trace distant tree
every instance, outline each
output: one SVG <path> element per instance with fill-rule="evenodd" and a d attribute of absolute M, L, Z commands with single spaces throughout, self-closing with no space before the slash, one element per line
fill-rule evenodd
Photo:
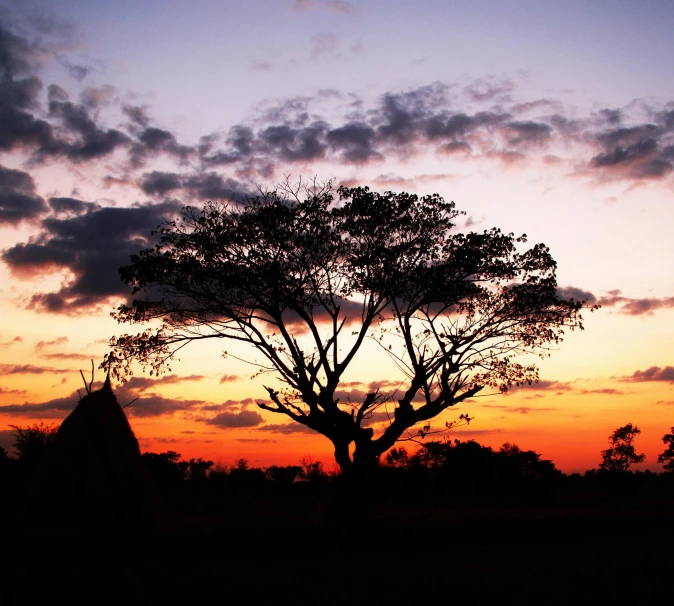
<path fill-rule="evenodd" d="M 303 469 L 301 466 L 272 466 L 265 469 L 265 479 L 275 484 L 281 486 L 289 486 L 298 481 L 302 477 Z"/>
<path fill-rule="evenodd" d="M 20 461 L 30 464 L 36 463 L 44 459 L 54 442 L 58 428 L 52 425 L 47 425 L 41 422 L 40 424 L 35 424 L 31 426 L 21 427 L 14 425 L 9 425 L 13 430 L 13 446 L 17 453 Z"/>
<path fill-rule="evenodd" d="M 674 427 L 671 427 L 671 433 L 663 435 L 662 441 L 666 446 L 666 450 L 658 456 L 658 463 L 664 464 L 664 471 L 670 473 L 674 473 Z"/>
<path fill-rule="evenodd" d="M 208 460 L 204 460 L 200 458 L 195 459 L 193 458 L 189 460 L 186 471 L 188 479 L 193 482 L 202 482 L 206 480 L 215 462 Z"/>
<path fill-rule="evenodd" d="M 130 265 L 119 269 L 123 280 L 138 298 L 113 314 L 119 322 L 133 324 L 153 322 L 159 327 L 111 339 L 112 350 L 102 365 L 120 377 L 130 372 L 133 360 L 155 373 L 165 370 L 180 348 L 196 340 L 223 339 L 253 346 L 262 359 L 248 359 L 263 373 L 273 373 L 282 387 L 264 386 L 269 400 L 257 402 L 260 409 L 281 414 L 324 435 L 333 443 L 335 458 L 343 472 L 375 468 L 381 456 L 414 427 L 471 398 L 488 387 L 505 392 L 512 386 L 538 381 L 538 367 L 515 362 L 517 354 L 544 354 L 561 341 L 565 329 L 582 328 L 581 308 L 584 302 L 559 298 L 555 274 L 556 263 L 543 243 L 520 251 L 527 238 L 493 228 L 480 233 L 456 231 L 456 219 L 463 214 L 437 194 L 420 197 L 406 193 L 374 193 L 366 187 L 332 189 L 332 184 L 286 184 L 242 204 L 207 202 L 202 210 L 186 206 L 181 218 L 159 226 L 159 244 L 132 257 Z M 366 338 L 372 338 L 402 371 L 401 387 L 391 394 L 374 390 L 358 402 L 341 402 L 335 394 Z M 395 400 L 390 423 L 376 434 L 368 422 L 376 408 Z"/>
<path fill-rule="evenodd" d="M 408 452 L 405 448 L 393 448 L 386 453 L 385 464 L 390 467 L 397 469 L 405 469 L 409 467 L 410 459 Z"/>
<path fill-rule="evenodd" d="M 0 447 L 0 462 L 4 461 L 10 458 L 8 453 L 4 447 Z"/>
<path fill-rule="evenodd" d="M 179 486 L 187 478 L 189 463 L 181 460 L 181 455 L 173 450 L 161 453 L 146 452 L 140 455 L 148 471 L 161 486 Z"/>
<path fill-rule="evenodd" d="M 610 447 L 606 450 L 602 451 L 602 461 L 600 465 L 601 469 L 613 472 L 627 472 L 633 464 L 641 463 L 645 458 L 645 453 L 637 454 L 633 444 L 634 438 L 641 433 L 640 429 L 630 423 L 615 430 L 609 438 Z"/>

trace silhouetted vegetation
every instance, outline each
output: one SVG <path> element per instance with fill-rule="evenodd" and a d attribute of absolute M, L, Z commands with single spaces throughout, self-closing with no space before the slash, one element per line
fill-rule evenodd
<path fill-rule="evenodd" d="M 436 194 L 425 196 L 342 187 L 334 191 L 332 183 L 286 184 L 241 204 L 207 202 L 202 210 L 186 206 L 180 219 L 158 226 L 159 244 L 132 257 L 130 264 L 119 271 L 135 297 L 131 305 L 121 305 L 115 314 L 118 322 L 134 324 L 155 321 L 159 328 L 111 339 L 112 351 L 101 365 L 121 377 L 129 373 L 133 361 L 157 374 L 167 368 L 177 351 L 196 339 L 228 339 L 254 347 L 263 361 L 253 360 L 261 373 L 273 372 L 287 388 L 279 390 L 267 386 L 268 401 L 257 401 L 262 409 L 285 416 L 326 436 L 334 445 L 335 460 L 344 474 L 368 475 L 377 467 L 380 458 L 404 434 L 487 388 L 506 391 L 513 385 L 530 384 L 538 379 L 537 366 L 516 363 L 516 355 L 542 352 L 561 342 L 564 331 L 583 327 L 580 312 L 584 302 L 561 298 L 556 284 L 556 264 L 545 244 L 538 244 L 523 250 L 527 238 L 493 228 L 480 233 L 457 233 L 456 220 L 462 213 Z M 357 402 L 341 401 L 336 394 L 341 380 L 366 338 L 372 338 L 402 371 L 401 385 L 395 392 L 370 391 Z M 396 403 L 389 424 L 376 435 L 369 423 L 374 411 L 388 401 Z M 310 345 L 296 337 L 305 333 Z"/>
<path fill-rule="evenodd" d="M 635 437 L 641 433 L 640 429 L 630 423 L 615 430 L 609 438 L 610 447 L 606 450 L 602 451 L 602 458 L 601 469 L 611 472 L 615 472 L 622 473 L 628 471 L 632 465 L 640 463 L 645 459 L 645 453 L 637 454 L 633 443 Z"/>
<path fill-rule="evenodd" d="M 11 425 L 14 434 L 13 447 L 18 454 L 18 459 L 26 466 L 33 467 L 41 463 L 47 456 L 54 442 L 58 427 L 41 423 L 23 427 L 19 427 L 15 425 Z"/>
<path fill-rule="evenodd" d="M 658 462 L 664 465 L 664 472 L 674 473 L 674 427 L 671 427 L 671 433 L 663 435 L 662 441 L 666 446 L 666 450 L 658 456 Z"/>

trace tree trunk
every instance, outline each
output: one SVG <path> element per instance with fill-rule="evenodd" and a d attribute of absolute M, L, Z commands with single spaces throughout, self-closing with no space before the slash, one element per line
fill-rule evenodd
<path fill-rule="evenodd" d="M 353 465 L 352 461 L 349 454 L 349 442 L 333 442 L 335 449 L 334 454 L 336 462 L 339 466 L 341 471 L 344 476 L 350 475 Z"/>

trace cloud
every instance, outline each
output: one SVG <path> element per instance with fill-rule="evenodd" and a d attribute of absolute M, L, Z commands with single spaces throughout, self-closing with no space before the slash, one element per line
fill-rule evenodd
<path fill-rule="evenodd" d="M 65 374 L 75 372 L 74 370 L 68 369 L 63 369 L 41 366 L 36 366 L 29 364 L 0 364 L 0 374 L 3 375 L 26 374 Z"/>
<path fill-rule="evenodd" d="M 240 377 L 236 375 L 228 375 L 226 374 L 221 376 L 219 380 L 219 384 L 237 381 L 238 379 L 239 381 Z"/>
<path fill-rule="evenodd" d="M 661 367 L 657 366 L 653 366 L 645 370 L 637 370 L 631 375 L 622 377 L 618 380 L 625 382 L 665 382 L 674 383 L 674 367 L 672 366 Z"/>
<path fill-rule="evenodd" d="M 23 338 L 21 336 L 17 336 L 7 341 L 0 341 L 0 348 L 8 348 L 18 343 L 19 343 L 23 342 Z"/>
<path fill-rule="evenodd" d="M 163 379 L 150 380 L 139 377 L 134 377 L 128 382 L 113 387 L 114 393 L 120 405 L 129 416 L 140 418 L 149 418 L 175 414 L 203 406 L 206 401 L 195 399 L 168 398 L 152 392 L 147 391 L 150 387 L 159 386 L 163 383 L 176 383 L 182 381 L 200 380 L 201 375 L 193 375 L 182 377 L 172 375 Z M 56 398 L 43 402 L 35 403 L 11 404 L 0 407 L 0 414 L 7 414 L 37 418 L 49 418 L 62 419 L 73 410 L 79 401 L 80 394 L 84 395 L 84 389 L 72 392 L 69 396 Z M 3 368 L 9 365 L 0 365 L 0 374 L 19 374 L 8 372 Z M 101 387 L 101 383 L 96 383 L 92 386 L 94 391 Z M 23 372 L 37 373 L 34 369 Z"/>
<path fill-rule="evenodd" d="M 206 378 L 204 375 L 196 375 L 194 374 L 185 376 L 173 375 L 164 375 L 159 378 L 153 378 L 138 376 L 131 376 L 126 382 L 121 384 L 118 388 L 126 391 L 130 391 L 142 392 L 169 384 L 174 384 L 189 381 L 200 381 Z"/>
<path fill-rule="evenodd" d="M 28 173 L 21 171 L 6 168 L 0 165 L 0 224 L 17 224 L 23 221 L 36 219 L 47 211 L 47 206 L 44 200 L 36 194 L 34 181 Z"/>
<path fill-rule="evenodd" d="M 555 411 L 559 409 L 555 408 L 536 408 L 524 406 L 520 406 L 522 407 L 508 408 L 507 407 L 506 412 L 509 412 L 523 414 L 528 414 L 534 412 L 542 412 Z"/>
<path fill-rule="evenodd" d="M 244 410 L 237 413 L 224 411 L 210 418 L 202 417 L 194 418 L 196 420 L 222 428 L 238 428 L 255 427 L 264 422 L 263 417 L 257 412 L 250 410 Z"/>
<path fill-rule="evenodd" d="M 141 418 L 156 417 L 169 415 L 193 409 L 203 404 L 205 400 L 191 399 L 168 398 L 154 393 L 147 393 L 137 394 L 132 392 L 128 392 L 123 388 L 116 388 L 115 394 L 121 407 L 124 407 L 124 411 L 134 417 Z M 137 401 L 132 401 L 137 397 Z"/>
<path fill-rule="evenodd" d="M 201 410 L 211 412 L 215 411 L 217 412 L 226 409 L 233 409 L 237 410 L 244 409 L 257 405 L 257 400 L 249 397 L 239 400 L 228 399 L 221 403 L 217 404 L 209 404 L 202 407 Z"/>
<path fill-rule="evenodd" d="M 49 360 L 89 360 L 95 357 L 87 354 L 75 353 L 67 353 L 60 352 L 56 353 L 46 353 L 41 356 Z"/>
<path fill-rule="evenodd" d="M 673 111 L 663 111 L 656 114 L 654 123 L 647 123 L 628 127 L 614 126 L 615 122 L 609 122 L 610 126 L 596 134 L 596 141 L 602 151 L 593 157 L 590 163 L 592 167 L 598 169 L 604 174 L 615 178 L 644 179 L 661 178 L 671 173 L 674 168 L 674 147 L 671 143 L 671 136 L 674 129 Z M 613 110 L 614 117 L 620 110 Z"/>
<path fill-rule="evenodd" d="M 101 208 L 91 208 L 83 215 L 61 218 L 49 217 L 42 220 L 42 235 L 25 243 L 20 243 L 3 251 L 2 258 L 16 277 L 26 277 L 67 268 L 72 277 L 56 291 L 45 293 L 35 293 L 30 300 L 29 307 L 38 311 L 57 313 L 76 313 L 91 310 L 115 297 L 128 297 L 129 291 L 121 281 L 118 270 L 122 266 L 128 264 L 131 256 L 151 244 L 150 233 L 164 218 L 174 216 L 180 209 L 179 204 L 169 201 L 157 204 L 141 204 L 126 208 L 105 207 Z"/>
<path fill-rule="evenodd" d="M 68 396 L 54 399 L 39 403 L 29 403 L 4 405 L 0 406 L 0 414 L 40 419 L 63 419 L 75 408 L 79 401 L 79 395 L 75 392 Z"/>
<path fill-rule="evenodd" d="M 620 314 L 636 316 L 643 315 L 653 315 L 655 311 L 662 309 L 670 309 L 674 308 L 674 297 L 656 298 L 644 298 L 638 299 L 625 297 L 620 290 L 614 289 L 606 295 L 598 298 L 597 303 L 604 307 L 615 307 Z"/>
<path fill-rule="evenodd" d="M 520 391 L 549 391 L 558 393 L 572 390 L 572 386 L 571 382 L 563 382 L 551 380 L 541 380 L 531 384 L 526 384 L 519 386 L 513 386 L 505 393 L 506 397 L 511 394 Z"/>
<path fill-rule="evenodd" d="M 578 392 L 582 395 L 592 394 L 607 395 L 623 395 L 626 393 L 625 391 L 613 388 L 603 388 L 597 389 L 587 390 L 583 389 Z"/>
<path fill-rule="evenodd" d="M 46 347 L 59 346 L 63 344 L 68 342 L 69 340 L 67 336 L 59 336 L 53 340 L 47 341 L 42 340 L 38 342 L 35 346 L 35 351 L 40 351 Z"/>
<path fill-rule="evenodd" d="M 563 299 L 568 300 L 572 299 L 575 301 L 586 301 L 590 305 L 595 304 L 597 300 L 594 294 L 576 287 L 571 286 L 557 287 L 557 296 Z"/>
<path fill-rule="evenodd" d="M 7 389 L 0 386 L 0 394 L 3 394 L 22 395 L 27 393 L 27 390 L 13 389 Z"/>
<path fill-rule="evenodd" d="M 262 426 L 257 428 L 257 431 L 264 431 L 274 433 L 287 434 L 304 433 L 313 434 L 318 432 L 302 424 L 295 422 L 287 424 L 271 424 Z"/>

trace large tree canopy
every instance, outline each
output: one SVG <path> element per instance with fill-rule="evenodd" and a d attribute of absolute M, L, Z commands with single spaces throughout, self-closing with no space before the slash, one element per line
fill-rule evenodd
<path fill-rule="evenodd" d="M 514 384 L 530 383 L 538 378 L 537 366 L 516 363 L 518 354 L 542 354 L 560 341 L 565 327 L 582 329 L 581 302 L 559 298 L 555 275 L 556 264 L 545 245 L 537 244 L 522 251 L 527 236 L 514 237 L 495 228 L 481 233 L 458 233 L 454 222 L 461 213 L 437 194 L 420 197 L 406 193 L 375 193 L 366 187 L 334 189 L 330 183 L 308 187 L 286 185 L 240 204 L 208 202 L 203 209 L 186 207 L 180 218 L 159 226 L 159 244 L 136 255 L 120 273 L 137 298 L 113 314 L 120 322 L 136 324 L 160 319 L 160 327 L 112 339 L 113 349 L 104 363 L 119 376 L 129 372 L 133 360 L 160 373 L 177 351 L 189 342 L 205 339 L 227 339 L 253 345 L 261 357 L 255 360 L 261 371 L 274 373 L 285 386 L 281 389 L 265 386 L 269 400 L 258 404 L 262 409 L 287 416 L 323 434 L 334 443 L 336 459 L 343 471 L 371 465 L 414 425 L 425 422 L 488 387 L 506 391 Z M 369 336 L 401 369 L 404 385 L 396 394 L 370 393 L 360 402 L 341 402 L 334 396 L 344 374 Z M 392 397 L 395 408 L 387 426 L 376 434 L 367 422 L 374 410 Z"/>

